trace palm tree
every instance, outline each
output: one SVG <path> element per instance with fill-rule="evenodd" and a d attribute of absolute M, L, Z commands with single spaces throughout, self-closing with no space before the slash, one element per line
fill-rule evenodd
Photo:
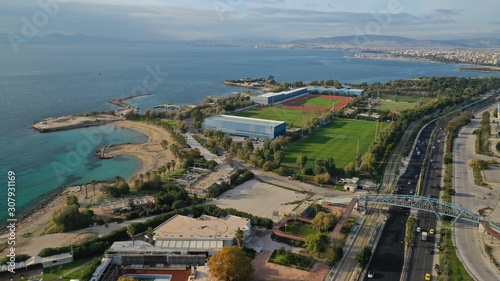
<path fill-rule="evenodd" d="M 97 182 L 94 178 L 92 181 L 91 179 L 91 184 L 93 188 L 94 195 L 95 197 L 96 186 Z"/>
<path fill-rule="evenodd" d="M 167 170 L 168 168 L 168 172 L 170 172 L 171 164 L 171 162 L 167 162 L 166 165 Z"/>
<path fill-rule="evenodd" d="M 174 160 L 171 161 L 172 169 L 174 170 L 176 165 L 176 161 Z"/>
<path fill-rule="evenodd" d="M 139 176 L 142 183 L 144 179 L 144 175 L 143 174 L 139 174 Z"/>
<path fill-rule="evenodd" d="M 152 245 L 154 241 L 153 239 L 155 235 L 154 231 L 152 227 L 150 227 L 145 231 L 145 235 L 148 240 Z"/>
<path fill-rule="evenodd" d="M 131 238 L 133 242 L 133 246 L 135 243 L 135 231 L 136 231 L 134 227 L 132 226 L 134 225 L 128 225 L 127 228 L 127 233 Z"/>
<path fill-rule="evenodd" d="M 149 182 L 151 174 L 150 172 L 146 172 L 145 174 Z"/>
<path fill-rule="evenodd" d="M 235 231 L 235 238 L 237 243 L 239 247 L 242 247 L 243 243 L 243 232 L 239 227 L 238 230 Z"/>
<path fill-rule="evenodd" d="M 140 180 L 139 179 L 135 179 L 134 182 L 134 186 L 137 190 L 140 184 Z"/>
<path fill-rule="evenodd" d="M 116 183 L 119 183 L 124 180 L 124 178 L 118 175 L 116 175 L 115 178 Z"/>

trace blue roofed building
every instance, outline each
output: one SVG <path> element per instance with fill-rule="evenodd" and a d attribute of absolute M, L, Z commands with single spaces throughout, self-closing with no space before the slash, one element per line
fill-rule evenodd
<path fill-rule="evenodd" d="M 228 115 L 215 115 L 217 116 L 207 117 L 202 125 L 202 129 L 213 130 L 218 130 L 233 135 L 256 139 L 273 139 L 281 135 L 285 135 L 286 131 L 286 122 L 282 121 L 278 121 L 244 117 Z"/>

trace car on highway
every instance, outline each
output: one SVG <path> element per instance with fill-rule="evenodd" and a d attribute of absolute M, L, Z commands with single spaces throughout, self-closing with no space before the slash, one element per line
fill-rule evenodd
<path fill-rule="evenodd" d="M 400 222 L 403 224 L 407 223 L 406 222 L 406 220 L 404 219 Z"/>
<path fill-rule="evenodd" d="M 412 184 L 411 183 L 411 179 L 409 182 L 408 180 L 408 185 Z"/>
<path fill-rule="evenodd" d="M 369 271 L 368 274 L 368 276 L 366 277 L 370 278 L 374 278 L 374 271 Z"/>
<path fill-rule="evenodd" d="M 418 174 L 416 174 L 415 177 L 415 179 L 418 179 Z"/>
<path fill-rule="evenodd" d="M 434 229 L 430 229 L 429 233 L 432 234 L 434 234 Z"/>
<path fill-rule="evenodd" d="M 421 232 L 421 228 L 419 227 L 417 227 L 416 230 L 416 232 Z"/>
<path fill-rule="evenodd" d="M 414 190 L 412 188 L 410 191 L 410 194 L 413 194 L 414 192 Z"/>
<path fill-rule="evenodd" d="M 432 253 L 432 249 L 427 249 L 427 254 L 431 254 Z"/>
<path fill-rule="evenodd" d="M 426 273 L 425 276 L 425 280 L 431 280 L 431 275 L 428 273 Z"/>

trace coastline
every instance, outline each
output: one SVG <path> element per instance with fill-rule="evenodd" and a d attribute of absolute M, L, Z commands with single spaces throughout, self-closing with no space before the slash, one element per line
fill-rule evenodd
<path fill-rule="evenodd" d="M 52 212 L 58 208 L 65 205 L 65 200 L 68 195 L 73 195 L 77 196 L 82 208 L 93 203 L 94 192 L 90 184 L 86 184 L 74 185 L 61 188 L 53 191 L 44 199 L 30 209 L 26 210 L 18 216 L 16 224 L 18 237 L 16 243 L 19 254 L 28 251 L 33 255 L 36 246 L 29 242 L 40 239 L 54 240 L 52 244 L 57 245 L 65 242 L 60 240 L 62 236 L 66 239 L 75 239 L 74 235 L 62 235 L 54 236 L 54 239 L 50 239 L 51 235 L 41 236 L 50 220 Z M 154 170 L 163 165 L 168 161 L 176 159 L 172 152 L 168 149 L 165 150 L 157 148 L 162 140 L 166 140 L 170 143 L 174 143 L 169 132 L 162 128 L 153 125 L 126 120 L 113 122 L 107 124 L 128 128 L 142 133 L 148 136 L 148 142 L 139 144 L 120 144 L 115 146 L 106 154 L 116 156 L 125 155 L 130 155 L 140 160 L 141 168 L 129 178 L 129 183 L 139 174 Z M 5 238 L 7 234 L 7 223 L 0 227 L 0 237 Z M 101 193 L 99 190 L 100 182 L 96 187 L 96 197 Z M 85 187 L 88 187 L 88 197 L 85 199 Z M 5 253 L 6 245 L 0 249 L 0 252 Z M 42 248 L 52 246 L 44 244 Z M 147 150 L 143 149 L 146 145 Z M 87 239 L 82 236 L 81 239 Z"/>
<path fill-rule="evenodd" d="M 129 178 L 130 181 L 140 174 L 143 174 L 149 171 L 155 170 L 169 161 L 177 159 L 169 149 L 162 149 L 160 144 L 164 139 L 170 144 L 175 143 L 169 132 L 162 128 L 153 125 L 127 120 L 111 122 L 108 124 L 131 129 L 144 134 L 148 136 L 148 140 L 146 143 L 136 144 L 121 144 L 114 146 L 107 151 L 106 155 L 113 156 L 130 155 L 140 160 L 141 168 Z"/>
<path fill-rule="evenodd" d="M 415 59 L 399 58 L 395 57 L 389 58 L 366 57 L 347 56 L 343 56 L 343 58 L 356 59 L 364 59 L 379 60 L 398 61 L 402 61 L 423 62 L 431 63 L 444 64 L 448 64 L 448 65 L 452 64 L 469 66 L 474 67 L 485 67 L 489 68 L 498 69 L 500 70 L 500 67 L 492 66 L 486 66 L 470 64 L 462 63 L 452 63 L 440 62 L 428 60 L 421 60 Z M 480 71 L 471 71 L 455 69 L 455 71 L 474 72 L 478 72 Z M 496 72 L 480 72 L 482 73 L 498 73 Z"/>

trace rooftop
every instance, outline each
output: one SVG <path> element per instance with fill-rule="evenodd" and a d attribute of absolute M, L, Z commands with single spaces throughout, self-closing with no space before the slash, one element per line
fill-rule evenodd
<path fill-rule="evenodd" d="M 217 238 L 228 239 L 233 239 L 236 230 L 240 229 L 244 231 L 248 230 L 250 226 L 247 226 L 249 219 L 239 217 L 230 215 L 222 219 L 210 216 L 203 215 L 197 219 L 179 215 L 176 215 L 155 229 L 156 234 L 155 237 L 156 240 L 169 240 L 182 238 L 191 240 L 204 239 L 213 239 Z"/>
<path fill-rule="evenodd" d="M 217 115 L 205 119 L 205 120 L 210 119 L 225 119 L 237 122 L 252 122 L 261 125 L 279 125 L 286 122 L 282 121 L 279 121 L 262 119 L 246 117 L 227 115 Z"/>
<path fill-rule="evenodd" d="M 293 93 L 297 91 L 303 90 L 305 88 L 297 88 L 295 89 L 290 90 L 286 91 L 283 91 L 275 93 L 276 92 L 270 92 L 259 95 L 262 97 L 270 97 L 278 95 L 287 94 Z"/>

